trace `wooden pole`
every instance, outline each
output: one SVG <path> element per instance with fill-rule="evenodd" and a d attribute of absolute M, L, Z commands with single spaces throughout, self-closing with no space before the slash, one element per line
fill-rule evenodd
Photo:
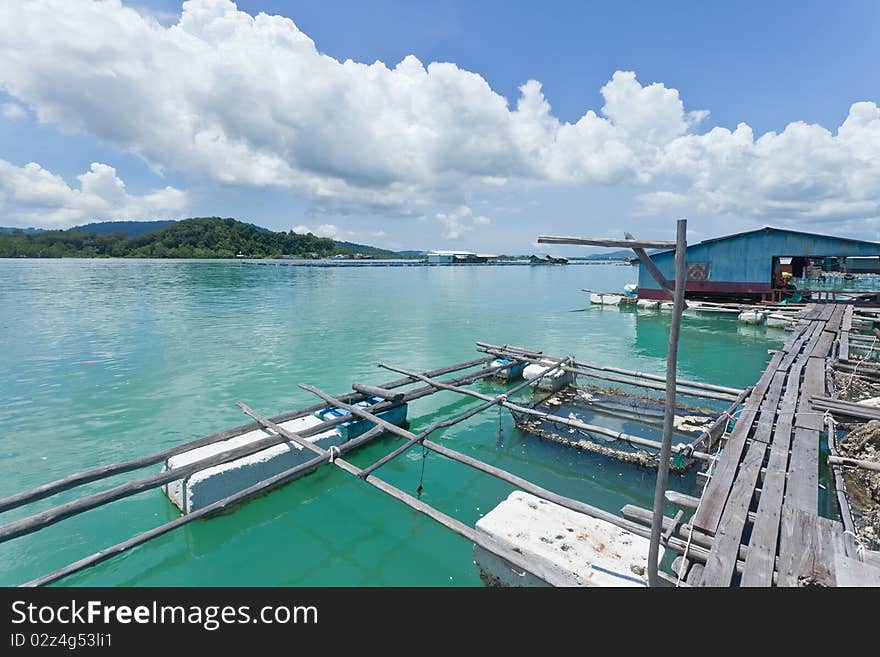
<path fill-rule="evenodd" d="M 665 383 L 666 377 L 648 373 L 609 366 L 602 366 L 575 360 L 573 360 L 572 367 L 588 369 L 625 375 L 636 378 L 641 378 Z M 556 356 L 541 355 L 540 353 L 533 355 L 517 350 L 524 355 L 519 356 L 512 353 L 509 347 L 493 345 L 485 342 L 477 342 L 477 350 L 508 357 L 519 357 L 523 360 L 535 362 L 539 359 L 543 359 L 557 361 L 562 359 Z M 680 386 L 723 393 L 734 397 L 742 393 L 742 389 L 705 383 L 679 378 L 676 385 Z"/>
<path fill-rule="evenodd" d="M 404 393 L 399 391 L 394 391 L 383 388 L 357 383 L 353 383 L 352 388 L 358 392 L 368 396 L 377 396 L 387 401 L 397 404 L 401 403 L 404 398 Z"/>
<path fill-rule="evenodd" d="M 875 471 L 880 471 L 880 462 L 855 459 L 847 457 L 833 456 L 828 456 L 827 460 L 829 464 L 855 467 Z"/>
<path fill-rule="evenodd" d="M 535 417 L 553 423 L 557 423 L 591 433 L 595 433 L 637 445 L 649 447 L 659 450 L 662 444 L 652 440 L 647 439 L 565 417 L 555 415 L 534 409 L 507 401 L 503 401 L 499 404 L 517 414 Z M 486 401 L 494 401 L 493 397 L 470 390 L 435 381 L 430 385 L 436 385 L 441 389 L 445 389 Z M 713 458 L 710 454 L 696 451 L 688 453 L 690 457 L 705 460 Z M 305 384 L 300 384 L 300 387 L 316 394 L 316 388 Z M 382 364 L 382 367 L 399 372 L 407 372 L 403 369 Z M 363 416 L 364 410 L 355 407 L 355 413 L 363 417 L 369 417 L 369 414 Z M 412 376 L 422 376 L 415 373 L 411 373 Z M 431 380 L 426 376 L 423 380 Z M 677 453 L 678 447 L 673 448 Z M 345 409 L 349 406 L 340 406 Z M 389 431 L 396 432 L 394 428 Z"/>
<path fill-rule="evenodd" d="M 843 526 L 845 530 L 844 535 L 844 544 L 847 555 L 858 559 L 857 548 L 855 541 L 856 531 L 849 502 L 846 495 L 845 488 L 840 465 L 830 465 L 834 478 L 834 483 Z M 826 419 L 827 442 L 830 454 L 829 459 L 840 456 L 837 451 L 836 424 L 832 416 L 828 415 Z"/>
<path fill-rule="evenodd" d="M 224 451 L 188 464 L 168 470 L 65 503 L 0 527 L 0 543 L 38 530 L 67 518 L 97 507 L 168 483 L 182 478 L 201 470 L 259 452 L 284 441 L 277 434 Z M 351 419 L 343 416 L 312 427 L 299 434 L 303 437 L 320 433 L 327 426 L 335 425 Z M 388 401 L 370 407 L 377 412 L 393 406 Z M 512 366 L 513 362 L 497 368 L 492 368 L 483 371 L 483 375 L 494 370 Z M 382 420 L 376 423 L 385 427 L 394 426 Z M 355 408 L 345 404 L 345 408 Z M 256 423 L 258 428 L 264 425 Z"/>
<path fill-rule="evenodd" d="M 653 509 L 653 515 L 648 560 L 648 576 L 649 586 L 658 586 L 658 562 L 660 541 L 663 528 L 663 513 L 669 469 L 669 456 L 671 451 L 676 403 L 676 378 L 678 345 L 681 321 L 685 298 L 686 274 L 686 220 L 678 220 L 675 253 L 675 281 L 673 314 L 672 314 L 667 355 L 667 382 L 663 436 L 659 459 Z"/>
<path fill-rule="evenodd" d="M 260 429 L 260 425 L 256 422 L 217 432 L 158 452 L 119 463 L 100 466 L 79 472 L 29 490 L 0 499 L 0 513 L 81 485 L 164 462 L 173 456 L 204 446 L 221 442 L 248 432 Z M 458 371 L 493 361 L 494 355 L 426 372 L 425 375 L 431 377 Z M 495 368 L 484 369 L 478 372 L 455 378 L 447 382 L 456 385 L 465 385 L 515 365 L 512 363 Z M 320 403 L 295 411 L 288 412 L 272 418 L 274 422 L 283 422 L 310 414 L 315 411 L 327 408 L 326 404 Z M 329 420 L 303 431 L 302 435 L 307 437 L 325 431 L 349 420 L 346 416 Z M 404 401 L 411 401 L 434 393 L 436 388 L 425 386 L 405 394 Z M 387 389 L 409 385 L 419 380 L 408 376 L 380 386 Z M 362 401 L 365 397 L 362 393 L 349 393 L 340 397 L 347 402 Z M 384 402 L 371 407 L 377 412 L 391 408 L 393 403 Z"/>
<path fill-rule="evenodd" d="M 456 419 L 456 423 L 483 411 L 490 407 L 508 400 L 508 395 L 512 395 L 527 386 L 561 367 L 562 363 L 556 365 L 545 370 L 540 374 L 524 381 L 506 392 L 489 399 L 479 406 L 472 409 Z M 417 436 L 413 436 L 403 445 L 394 450 L 371 465 L 363 469 L 361 476 L 366 476 L 406 451 L 442 426 L 449 426 L 450 423 L 438 422 L 431 425 Z"/>
<path fill-rule="evenodd" d="M 276 431 L 279 435 L 308 449 L 322 456 L 328 456 L 333 464 L 425 515 L 490 552 L 497 555 L 523 570 L 555 586 L 564 585 L 567 581 L 559 576 L 553 568 L 546 567 L 542 562 L 529 559 L 496 539 L 479 532 L 459 521 L 439 511 L 373 475 L 363 475 L 362 470 L 342 459 L 332 457 L 330 452 L 303 439 L 297 434 L 261 417 L 239 402 L 239 406 L 266 428 Z M 397 431 L 402 429 L 356 407 L 346 405 L 338 400 L 334 400 L 334 404 L 355 414 L 364 413 L 363 417 L 378 425 Z M 320 394 L 326 396 L 328 401 L 333 398 L 325 393 Z"/>
<path fill-rule="evenodd" d="M 614 247 L 656 249 L 672 249 L 677 247 L 676 242 L 666 241 L 656 241 L 636 240 L 613 238 L 594 238 L 570 237 L 548 236 L 539 236 L 537 243 Z"/>
<path fill-rule="evenodd" d="M 424 438 L 423 445 L 432 451 L 496 477 L 521 488 L 539 497 L 593 517 L 600 519 L 647 538 L 649 533 L 646 528 L 611 513 L 585 503 L 555 494 L 513 474 Z M 301 383 L 300 386 L 334 405 L 342 403 L 317 388 Z M 417 436 L 403 428 L 392 425 L 389 429 L 397 435 L 410 441 Z M 367 420 L 374 421 L 378 419 L 368 411 L 357 407 L 352 407 L 354 413 Z"/>

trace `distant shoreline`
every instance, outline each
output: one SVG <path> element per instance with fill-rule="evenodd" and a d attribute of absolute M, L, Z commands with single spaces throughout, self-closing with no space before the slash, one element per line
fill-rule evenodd
<path fill-rule="evenodd" d="M 330 259 L 258 258 L 200 257 L 184 258 L 174 257 L 164 258 L 137 256 L 114 257 L 110 256 L 62 256 L 58 257 L 36 256 L 0 256 L 0 261 L 13 261 L 26 260 L 31 261 L 90 260 L 113 261 L 145 261 L 170 262 L 174 261 L 197 262 L 238 262 L 245 264 L 268 266 L 303 267 L 471 267 L 524 266 L 551 268 L 572 265 L 610 265 L 633 266 L 623 260 L 608 260 L 604 259 L 582 260 L 571 259 L 567 264 L 541 263 L 533 263 L 528 260 L 509 260 L 479 263 L 430 263 L 416 259 L 354 259 L 338 260 Z"/>

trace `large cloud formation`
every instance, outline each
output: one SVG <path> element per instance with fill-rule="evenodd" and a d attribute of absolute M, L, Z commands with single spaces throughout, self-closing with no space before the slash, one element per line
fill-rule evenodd
<path fill-rule="evenodd" d="M 24 226 L 39 226 L 49 228 L 63 228 L 79 222 L 103 219 L 154 219 L 158 216 L 176 215 L 187 206 L 187 194 L 170 186 L 144 195 L 130 195 L 113 167 L 100 163 L 92 163 L 89 171 L 78 176 L 79 188 L 71 187 L 58 175 L 33 162 L 20 168 L 0 158 L 0 210 L 8 222 Z"/>
<path fill-rule="evenodd" d="M 523 83 L 514 108 L 479 75 L 446 62 L 426 65 L 410 55 L 391 69 L 383 63 L 342 62 L 318 52 L 314 42 L 286 17 L 242 13 L 228 0 L 185 1 L 179 21 L 168 27 L 115 1 L 36 0 L 0 3 L 0 86 L 46 121 L 65 131 L 84 131 L 138 155 L 157 169 L 173 168 L 205 179 L 241 185 L 291 187 L 306 196 L 317 207 L 338 211 L 424 214 L 429 204 L 463 205 L 472 191 L 514 181 L 640 185 L 642 210 L 650 213 L 681 206 L 712 212 L 803 222 L 832 219 L 863 221 L 880 216 L 880 110 L 874 102 L 856 102 L 835 134 L 821 126 L 796 123 L 756 138 L 748 125 L 697 132 L 708 112 L 686 110 L 677 90 L 656 83 L 643 86 L 632 72 L 617 71 L 601 91 L 605 102 L 599 113 L 590 109 L 574 124 L 557 119 L 536 80 Z"/>

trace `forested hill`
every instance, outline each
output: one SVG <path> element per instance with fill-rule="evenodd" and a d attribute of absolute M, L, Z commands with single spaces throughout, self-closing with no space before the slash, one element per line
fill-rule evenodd
<path fill-rule="evenodd" d="M 339 253 L 353 253 L 330 239 L 290 232 L 275 232 L 229 218 L 210 217 L 206 218 L 194 218 L 171 223 L 162 229 L 130 237 L 124 232 L 101 234 L 79 230 L 43 231 L 35 233 L 13 232 L 0 234 L 0 257 L 123 257 L 146 258 L 232 258 L 239 254 L 252 258 L 289 256 L 311 257 L 315 254 L 325 257 Z M 376 249 L 370 255 L 377 257 L 400 257 L 392 252 Z"/>
<path fill-rule="evenodd" d="M 157 231 L 178 222 L 171 220 L 160 220 L 158 221 L 110 221 L 96 222 L 73 227 L 66 230 L 70 231 L 99 234 L 125 233 L 129 237 L 135 237 L 144 234 Z"/>

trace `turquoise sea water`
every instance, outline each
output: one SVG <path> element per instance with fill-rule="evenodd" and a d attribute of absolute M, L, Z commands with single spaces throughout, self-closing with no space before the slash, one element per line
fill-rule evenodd
<path fill-rule="evenodd" d="M 478 340 L 538 348 L 552 354 L 573 354 L 582 360 L 664 374 L 669 314 L 590 306 L 582 287 L 612 292 L 637 279 L 633 268 L 615 265 L 548 267 L 332 268 L 267 267 L 227 261 L 0 260 L 0 497 L 12 494 L 85 468 L 147 454 L 248 420 L 234 404 L 240 399 L 265 416 L 312 404 L 316 399 L 296 386 L 303 381 L 340 395 L 355 381 L 377 384 L 399 377 L 375 368 L 379 361 L 423 371 L 478 357 L 473 344 Z M 326 466 L 313 475 L 252 501 L 229 514 L 193 524 L 64 581 L 68 585 L 480 585 L 470 543 L 339 470 Z M 626 503 L 651 505 L 655 474 L 520 434 L 507 414 L 492 410 L 435 435 L 434 439 L 556 491 L 616 512 Z M 0 545 L 0 585 L 18 584 L 176 517 L 176 510 L 157 489 L 125 499 Z M 787 335 L 782 331 L 738 324 L 734 317 L 684 319 L 678 376 L 734 386 L 754 384 L 765 362 L 767 349 L 778 347 Z M 424 465 L 424 500 L 471 526 L 513 489 L 508 484 L 431 454 Z M 479 403 L 441 392 L 409 405 L 414 430 Z M 422 450 L 414 450 L 378 471 L 381 477 L 413 494 L 420 481 Z M 132 478 L 132 474 L 85 486 L 0 515 L 4 523 Z M 364 466 L 400 444 L 388 436 L 351 455 L 352 462 Z M 696 492 L 692 476 L 672 481 L 681 491 Z M 477 390 L 500 390 L 492 383 L 479 383 Z"/>

